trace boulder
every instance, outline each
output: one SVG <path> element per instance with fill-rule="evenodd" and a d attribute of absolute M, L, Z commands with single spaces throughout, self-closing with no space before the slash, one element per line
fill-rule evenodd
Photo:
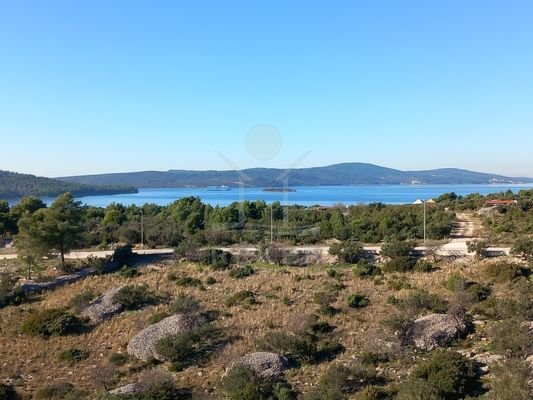
<path fill-rule="evenodd" d="M 128 353 L 139 359 L 146 361 L 151 359 L 155 359 L 163 361 L 163 357 L 156 352 L 156 345 L 158 341 L 169 336 L 175 335 L 179 333 L 190 331 L 198 327 L 202 323 L 197 315 L 192 315 L 178 314 L 166 318 L 155 324 L 149 326 L 133 337 L 129 342 L 127 348 Z"/>
<path fill-rule="evenodd" d="M 411 331 L 411 337 L 416 347 L 428 351 L 448 345 L 451 341 L 465 333 L 467 329 L 464 321 L 459 321 L 454 317 L 447 314 L 430 314 L 416 320 Z"/>
<path fill-rule="evenodd" d="M 98 324 L 111 317 L 121 312 L 124 307 L 120 304 L 113 301 L 113 298 L 118 291 L 123 288 L 122 286 L 112 289 L 97 298 L 90 303 L 88 307 L 81 312 L 81 316 L 84 317 L 89 318 L 92 323 Z"/>
<path fill-rule="evenodd" d="M 279 376 L 288 368 L 289 362 L 283 355 L 267 352 L 253 352 L 245 355 L 236 361 L 230 366 L 229 371 L 239 365 L 245 365 L 252 369 L 257 375 L 259 377 L 266 379 L 275 378 Z"/>
<path fill-rule="evenodd" d="M 122 395 L 129 395 L 141 393 L 145 390 L 145 387 L 139 383 L 133 383 L 115 389 L 110 391 L 109 393 L 111 394 Z"/>

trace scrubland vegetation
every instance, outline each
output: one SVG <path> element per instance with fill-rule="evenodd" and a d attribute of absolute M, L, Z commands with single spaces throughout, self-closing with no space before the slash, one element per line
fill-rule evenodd
<path fill-rule="evenodd" d="M 174 220 L 160 232 L 163 238 L 175 237 L 176 255 L 145 259 L 131 254 L 131 246 L 119 247 L 108 260 L 67 260 L 69 271 L 94 266 L 94 274 L 42 293 L 22 290 L 19 284 L 27 275 L 27 259 L 0 261 L 6 269 L 0 276 L 0 399 L 231 399 L 235 400 L 276 399 L 324 400 L 335 399 L 383 400 L 434 399 L 526 400 L 533 396 L 533 287 L 530 244 L 532 231 L 521 226 L 531 220 L 533 209 L 524 206 L 533 193 L 521 193 L 517 205 L 492 210 L 485 221 L 486 239 L 493 240 L 498 234 L 491 229 L 511 219 L 519 231 L 512 231 L 513 256 L 451 257 L 418 254 L 412 250 L 420 236 L 419 211 L 416 207 L 375 205 L 323 211 L 289 207 L 290 220 L 319 227 L 313 240 L 331 240 L 331 262 L 298 266 L 283 248 L 288 243 L 310 241 L 303 230 L 283 225 L 279 214 L 275 244 L 263 243 L 270 227 L 245 223 L 238 230 L 212 231 L 209 224 L 222 221 L 239 207 L 211 208 L 194 199 L 185 199 L 151 213 L 146 205 L 145 214 Z M 65 208 L 77 220 L 71 233 L 85 245 L 99 245 L 122 241 L 126 226 L 132 227 L 140 209 L 112 206 L 105 210 L 82 208 L 66 196 L 57 206 L 22 211 L 17 230 L 5 231 L 3 235 L 18 235 L 26 229 L 20 221 L 36 218 L 36 226 L 46 227 L 51 236 Z M 473 206 L 474 199 L 441 198 L 431 211 L 435 239 L 449 235 L 440 228 L 453 226 L 453 211 Z M 182 325 L 153 343 L 153 357 L 139 359 L 127 344 L 146 328 L 158 332 L 171 320 Z M 44 281 L 66 270 L 60 261 L 35 258 L 29 268 Z M 211 247 L 218 243 L 230 244 L 240 240 L 259 244 L 257 253 L 244 259 Z M 255 222 L 269 219 L 270 207 L 249 204 Z M 365 252 L 361 242 L 384 241 L 381 256 Z M 101 319 L 94 320 L 88 308 L 110 307 Z M 269 363 L 243 363 L 242 356 L 268 357 Z M 132 384 L 137 388 L 128 394 L 109 393 L 113 389 Z M 155 245 L 158 240 L 155 225 L 147 230 Z M 16 206 L 4 212 L 4 221 L 18 211 Z M 58 241 L 50 241 L 46 251 L 57 251 Z"/>

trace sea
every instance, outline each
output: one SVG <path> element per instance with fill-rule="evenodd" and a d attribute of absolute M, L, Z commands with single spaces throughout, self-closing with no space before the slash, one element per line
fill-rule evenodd
<path fill-rule="evenodd" d="M 433 199 L 445 193 L 453 192 L 459 195 L 478 193 L 483 195 L 511 190 L 516 193 L 521 190 L 533 189 L 533 184 L 486 184 L 470 185 L 368 185 L 346 186 L 300 186 L 290 187 L 295 191 L 287 192 L 277 192 L 263 191 L 263 188 L 232 188 L 228 190 L 208 190 L 204 188 L 149 188 L 139 189 L 139 193 L 129 194 L 87 196 L 76 198 L 84 204 L 92 206 L 105 207 L 112 203 L 143 205 L 147 203 L 153 203 L 159 205 L 167 205 L 178 199 L 190 196 L 198 197 L 205 203 L 215 206 L 225 206 L 237 201 L 247 201 L 263 200 L 268 203 L 278 201 L 285 205 L 298 204 L 304 206 L 322 205 L 329 206 L 342 204 L 347 205 L 366 204 L 378 202 L 389 204 L 411 204 L 418 199 L 425 200 Z M 44 202 L 51 203 L 54 198 L 43 198 Z"/>

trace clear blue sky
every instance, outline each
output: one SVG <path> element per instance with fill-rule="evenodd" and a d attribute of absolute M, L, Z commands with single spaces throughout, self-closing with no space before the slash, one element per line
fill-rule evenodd
<path fill-rule="evenodd" d="M 0 0 L 0 168 L 49 176 L 140 170 L 194 169 L 229 169 L 216 150 L 241 167 L 285 167 L 307 151 L 312 151 L 300 166 L 312 166 L 354 161 L 368 162 L 403 169 L 453 167 L 533 177 L 533 1 L 334 1 L 201 1 L 50 1 Z M 245 138 L 251 127 L 263 123 L 277 127 L 284 141 L 279 155 L 269 161 L 256 160 L 245 148 Z"/>

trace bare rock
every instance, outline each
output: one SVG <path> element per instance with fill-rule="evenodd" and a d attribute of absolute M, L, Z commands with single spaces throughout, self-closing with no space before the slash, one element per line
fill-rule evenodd
<path fill-rule="evenodd" d="M 118 303 L 114 302 L 113 298 L 118 291 L 123 288 L 122 286 L 112 289 L 97 298 L 91 302 L 87 308 L 81 312 L 81 316 L 89 318 L 94 324 L 98 324 L 111 317 L 119 313 L 123 310 L 123 305 Z"/>
<path fill-rule="evenodd" d="M 447 314 L 431 314 L 420 318 L 415 321 L 411 333 L 411 337 L 416 347 L 428 351 L 432 350 L 439 347 L 443 347 L 447 345 L 453 340 L 466 332 L 466 324 L 462 321 L 457 320 L 456 318 Z"/>
<path fill-rule="evenodd" d="M 158 341 L 169 336 L 175 335 L 179 333 L 190 331 L 198 327 L 202 322 L 197 315 L 192 315 L 178 314 L 166 318 L 159 322 L 149 326 L 140 332 L 129 341 L 127 348 L 127 352 L 139 359 L 146 361 L 151 359 L 155 359 L 163 361 L 164 359 L 156 350 L 156 345 Z"/>
<path fill-rule="evenodd" d="M 133 383 L 115 389 L 110 391 L 109 393 L 111 394 L 122 395 L 129 395 L 141 393 L 145 390 L 145 387 L 139 383 Z"/>
<path fill-rule="evenodd" d="M 253 352 L 245 355 L 236 361 L 230 366 L 229 371 L 239 365 L 245 365 L 252 369 L 257 375 L 259 377 L 267 379 L 279 377 L 288 367 L 289 361 L 283 356 L 275 353 L 265 352 Z"/>

